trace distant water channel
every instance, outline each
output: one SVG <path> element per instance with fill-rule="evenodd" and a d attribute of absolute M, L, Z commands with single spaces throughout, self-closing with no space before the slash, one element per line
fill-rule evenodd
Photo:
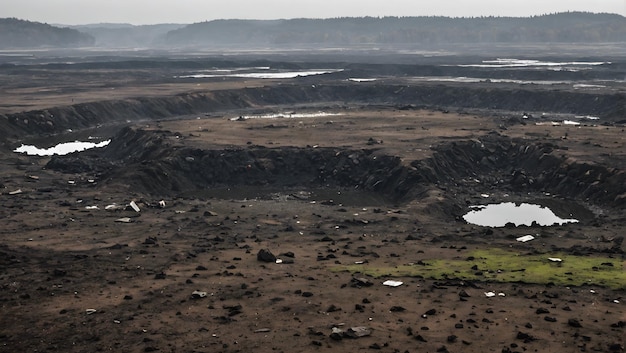
<path fill-rule="evenodd" d="M 176 76 L 176 78 L 185 79 L 220 78 L 229 77 L 255 79 L 290 79 L 300 77 L 312 76 L 340 72 L 344 69 L 324 69 L 302 70 L 287 71 L 283 70 L 274 70 L 269 67 L 257 67 L 255 68 L 244 68 L 222 69 L 203 70 L 203 71 L 186 75 Z"/>
<path fill-rule="evenodd" d="M 577 219 L 563 219 L 555 215 L 549 208 L 534 204 L 521 203 L 519 206 L 512 202 L 506 202 L 508 203 L 492 204 L 481 206 L 472 206 L 472 210 L 462 217 L 469 223 L 481 226 L 494 227 L 503 227 L 508 223 L 512 223 L 518 226 L 523 225 L 530 226 L 534 223 L 543 226 L 561 225 L 568 223 L 578 223 Z"/>

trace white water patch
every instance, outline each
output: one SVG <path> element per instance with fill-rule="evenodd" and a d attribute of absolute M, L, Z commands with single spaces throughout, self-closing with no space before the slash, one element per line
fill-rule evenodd
<path fill-rule="evenodd" d="M 598 66 L 607 64 L 611 64 L 611 62 L 586 62 L 582 61 L 562 62 L 555 62 L 526 59 L 504 58 L 498 58 L 494 60 L 486 60 L 482 61 L 482 64 L 467 64 L 457 65 L 460 67 L 494 68 L 508 68 L 531 67 L 538 67 L 555 69 L 556 68 L 561 68 L 565 70 L 565 68 L 575 66 L 585 67 L 592 66 Z"/>
<path fill-rule="evenodd" d="M 574 83 L 573 88 L 578 89 L 598 89 L 604 88 L 608 87 L 604 85 L 590 84 L 575 84 Z"/>
<path fill-rule="evenodd" d="M 373 82 L 377 80 L 376 78 L 349 78 L 346 80 L 353 82 Z"/>
<path fill-rule="evenodd" d="M 576 119 L 589 120 L 600 120 L 600 117 L 592 116 L 588 116 L 589 115 L 585 116 L 575 116 Z"/>
<path fill-rule="evenodd" d="M 415 77 L 415 79 L 420 80 L 431 82 L 451 82 L 468 83 L 472 83 L 487 82 L 487 79 L 478 78 L 470 77 L 457 77 L 443 76 L 439 77 L 435 76 L 427 76 L 423 77 Z"/>
<path fill-rule="evenodd" d="M 271 68 L 262 68 L 264 71 L 240 72 L 242 70 L 230 70 L 212 71 L 208 73 L 200 73 L 188 75 L 176 76 L 176 78 L 192 78 L 196 79 L 205 78 L 223 78 L 227 77 L 236 78 L 276 79 L 290 79 L 300 77 L 312 76 L 332 73 L 344 71 L 341 69 L 330 69 L 308 70 L 286 71 L 269 71 Z"/>
<path fill-rule="evenodd" d="M 319 117 L 338 116 L 343 114 L 335 113 L 318 112 L 316 113 L 275 113 L 260 115 L 252 115 L 240 116 L 229 119 L 232 121 L 238 121 L 252 119 L 276 119 L 285 118 L 289 119 L 294 118 L 312 118 Z"/>
<path fill-rule="evenodd" d="M 524 85 L 528 84 L 541 85 L 551 85 L 568 84 L 572 84 L 572 81 L 539 80 L 529 81 L 525 80 L 505 79 L 487 78 L 465 77 L 436 76 L 435 76 L 422 76 L 418 77 L 413 77 L 413 79 L 418 81 L 437 82 L 445 82 L 468 83 L 508 83 Z"/>
<path fill-rule="evenodd" d="M 88 149 L 106 147 L 112 140 L 107 140 L 98 143 L 77 141 L 57 144 L 57 145 L 46 149 L 44 148 L 39 148 L 33 145 L 22 145 L 14 150 L 14 152 L 19 153 L 25 153 L 29 155 L 47 156 L 58 155 L 64 155 L 69 154 L 75 152 L 80 152 Z"/>
<path fill-rule="evenodd" d="M 561 225 L 567 223 L 578 223 L 577 219 L 562 219 L 554 214 L 549 208 L 534 204 L 521 203 L 519 206 L 512 202 L 506 202 L 508 203 L 492 204 L 481 206 L 472 206 L 472 210 L 462 217 L 466 222 L 480 226 L 495 227 L 503 227 L 508 223 L 512 223 L 518 226 L 523 225 L 530 226 L 534 223 L 542 226 Z"/>

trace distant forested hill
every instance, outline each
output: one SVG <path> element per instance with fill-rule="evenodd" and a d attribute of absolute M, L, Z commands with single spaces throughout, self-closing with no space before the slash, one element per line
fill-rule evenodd
<path fill-rule="evenodd" d="M 21 20 L 13 18 L 0 19 L 0 48 L 24 48 L 47 47 L 69 47 L 88 46 L 94 44 L 94 38 L 91 36 L 73 29 L 56 27 L 46 24 Z"/>
<path fill-rule="evenodd" d="M 201 44 L 232 45 L 240 44 L 273 45 L 312 44 L 343 45 L 374 44 L 430 44 L 453 43 L 526 43 L 559 42 L 563 43 L 586 42 L 626 42 L 626 17 L 614 14 L 599 14 L 576 12 L 571 12 L 523 18 L 507 17 L 454 18 L 444 17 L 376 17 L 320 19 L 262 20 L 219 20 L 192 24 L 170 32 L 163 38 L 166 44 L 175 46 Z"/>

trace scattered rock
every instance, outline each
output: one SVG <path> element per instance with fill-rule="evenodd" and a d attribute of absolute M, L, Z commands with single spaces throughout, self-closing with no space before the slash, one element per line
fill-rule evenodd
<path fill-rule="evenodd" d="M 570 318 L 568 321 L 568 325 L 572 327 L 579 328 L 583 327 L 582 326 L 580 322 L 576 319 Z"/>
<path fill-rule="evenodd" d="M 268 249 L 261 249 L 257 254 L 257 260 L 262 262 L 275 263 L 276 259 L 277 259 L 275 255 Z"/>
<path fill-rule="evenodd" d="M 416 336 L 415 334 L 415 339 L 418 341 L 423 342 L 427 342 L 427 340 L 422 336 L 418 334 Z"/>
<path fill-rule="evenodd" d="M 58 277 L 66 276 L 67 275 L 67 271 L 62 269 L 58 269 L 58 268 L 53 270 L 53 276 Z"/>
<path fill-rule="evenodd" d="M 611 327 L 616 328 L 622 328 L 626 327 L 626 321 L 618 321 L 617 323 L 611 324 Z"/>
<path fill-rule="evenodd" d="M 354 338 L 358 338 L 368 336 L 372 335 L 371 334 L 371 330 L 366 327 L 362 326 L 358 326 L 360 327 L 352 327 L 348 329 L 345 333 L 344 337 Z"/>
<path fill-rule="evenodd" d="M 337 341 L 341 341 L 343 338 L 343 331 L 339 330 L 339 332 L 335 332 L 334 329 L 336 328 L 333 328 L 333 332 L 331 333 L 329 337 L 332 339 Z"/>
<path fill-rule="evenodd" d="M 517 334 L 517 339 L 522 340 L 526 343 L 531 342 L 536 340 L 536 338 L 531 335 L 530 334 L 519 331 Z"/>
<path fill-rule="evenodd" d="M 350 283 L 351 287 L 358 287 L 356 288 L 364 287 L 368 287 L 373 285 L 373 282 L 372 282 L 366 278 L 352 278 Z"/>
<path fill-rule="evenodd" d="M 424 314 L 424 316 L 431 316 L 436 314 L 437 313 L 436 309 L 431 309 L 427 311 Z"/>
<path fill-rule="evenodd" d="M 331 305 L 330 305 L 328 309 L 327 308 L 326 312 L 332 312 L 341 311 L 341 308 L 336 306 L 333 304 Z"/>
<path fill-rule="evenodd" d="M 160 272 L 160 273 L 155 274 L 154 279 L 164 279 L 166 278 L 166 274 L 164 272 Z"/>
<path fill-rule="evenodd" d="M 156 245 L 158 240 L 157 239 L 156 237 L 149 237 L 145 239 L 143 243 L 145 245 Z"/>
<path fill-rule="evenodd" d="M 238 315 L 242 313 L 242 305 L 238 304 L 236 305 L 226 305 L 222 307 L 227 310 L 228 310 L 228 316 L 230 317 Z"/>

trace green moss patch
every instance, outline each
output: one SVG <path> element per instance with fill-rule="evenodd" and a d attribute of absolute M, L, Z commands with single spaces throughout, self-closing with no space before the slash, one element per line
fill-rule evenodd
<path fill-rule="evenodd" d="M 499 249 L 474 250 L 466 259 L 440 259 L 426 260 L 417 264 L 412 264 L 393 267 L 381 267 L 370 264 L 352 265 L 334 268 L 335 272 L 345 270 L 355 273 L 361 273 L 375 277 L 419 277 L 438 280 L 451 279 L 472 280 L 490 282 L 516 282 L 542 284 L 552 284 L 562 286 L 596 285 L 614 289 L 626 289 L 626 262 L 606 257 L 584 256 L 569 255 L 560 253 L 552 254 L 525 254 Z M 548 258 L 560 258 L 561 262 L 552 261 Z"/>

